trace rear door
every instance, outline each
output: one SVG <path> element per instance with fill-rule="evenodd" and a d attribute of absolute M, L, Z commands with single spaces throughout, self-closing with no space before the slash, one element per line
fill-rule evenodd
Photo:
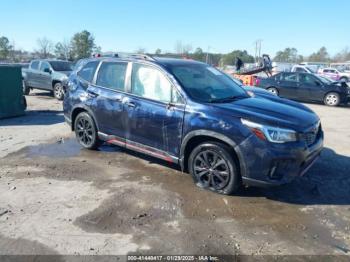
<path fill-rule="evenodd" d="M 39 86 L 39 82 L 37 76 L 39 73 L 39 71 L 40 61 L 36 60 L 34 61 L 32 61 L 27 71 L 27 85 L 31 87 L 37 87 Z"/>
<path fill-rule="evenodd" d="M 141 151 L 144 151 L 149 154 L 171 161 L 173 156 L 177 157 L 179 154 L 182 136 L 182 131 L 185 103 L 183 97 L 167 76 L 165 72 L 157 67 L 141 63 L 133 63 L 130 90 L 130 95 L 123 99 L 127 117 L 126 120 L 126 131 L 127 147 Z"/>
<path fill-rule="evenodd" d="M 39 73 L 38 71 L 37 77 L 39 84 L 38 88 L 49 90 L 51 90 L 53 89 L 52 84 L 52 77 L 51 75 L 52 73 L 50 64 L 46 61 L 41 61 L 40 66 Z M 49 71 L 51 72 L 44 72 L 46 71 L 50 70 Z"/>
<path fill-rule="evenodd" d="M 279 92 L 279 96 L 287 98 L 293 99 L 297 98 L 298 78 L 298 73 L 282 73 L 279 82 L 278 80 Z"/>
<path fill-rule="evenodd" d="M 90 106 L 94 113 L 98 125 L 99 131 L 106 135 L 113 135 L 115 139 L 123 141 L 125 140 L 125 114 L 122 102 L 125 91 L 125 82 L 127 70 L 129 65 L 128 62 L 111 62 L 105 61 L 100 64 L 94 84 L 90 85 L 87 90 L 89 96 L 92 97 Z"/>

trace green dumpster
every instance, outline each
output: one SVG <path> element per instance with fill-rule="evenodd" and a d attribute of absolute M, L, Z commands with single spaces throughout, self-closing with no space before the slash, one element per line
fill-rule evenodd
<path fill-rule="evenodd" d="M 0 65 L 0 119 L 5 118 L 23 115 L 26 108 L 26 104 L 25 99 L 23 95 L 22 80 L 21 68 L 17 66 Z"/>

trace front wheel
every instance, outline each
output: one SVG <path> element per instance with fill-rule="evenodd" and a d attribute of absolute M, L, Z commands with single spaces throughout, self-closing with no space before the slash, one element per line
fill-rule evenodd
<path fill-rule="evenodd" d="M 328 106 L 338 106 L 340 103 L 340 98 L 339 94 L 334 92 L 331 92 L 327 94 L 326 95 L 324 99 L 324 104 Z"/>
<path fill-rule="evenodd" d="M 56 83 L 53 88 L 53 94 L 55 98 L 59 100 L 63 100 L 64 96 L 64 89 L 62 84 L 60 83 Z"/>
<path fill-rule="evenodd" d="M 84 148 L 89 149 L 96 149 L 101 145 L 101 141 L 99 140 L 98 135 L 97 129 L 95 123 L 93 119 L 88 113 L 84 112 L 81 112 L 76 118 L 74 124 L 74 128 L 77 140 Z"/>
<path fill-rule="evenodd" d="M 274 87 L 269 87 L 271 88 L 267 88 L 267 92 L 268 91 L 277 96 L 279 95 L 278 90 Z"/>
<path fill-rule="evenodd" d="M 189 170 L 197 186 L 222 194 L 228 195 L 237 191 L 241 185 L 241 181 L 236 162 L 233 158 L 229 148 L 225 144 L 214 142 L 206 142 L 197 146 L 190 154 L 188 161 Z"/>

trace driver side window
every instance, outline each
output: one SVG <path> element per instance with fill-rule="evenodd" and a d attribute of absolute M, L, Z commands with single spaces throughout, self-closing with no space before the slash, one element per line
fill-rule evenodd
<path fill-rule="evenodd" d="M 46 62 L 41 62 L 40 69 L 40 71 L 44 71 L 43 72 L 48 69 L 50 69 L 50 65 Z"/>

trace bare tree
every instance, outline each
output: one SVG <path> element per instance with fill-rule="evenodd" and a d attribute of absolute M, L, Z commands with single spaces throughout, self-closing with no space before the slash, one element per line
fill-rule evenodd
<path fill-rule="evenodd" d="M 52 41 L 51 41 L 45 37 L 41 38 L 40 37 L 37 41 L 38 47 L 37 53 L 38 52 L 41 58 L 48 58 L 53 50 L 53 45 Z"/>

